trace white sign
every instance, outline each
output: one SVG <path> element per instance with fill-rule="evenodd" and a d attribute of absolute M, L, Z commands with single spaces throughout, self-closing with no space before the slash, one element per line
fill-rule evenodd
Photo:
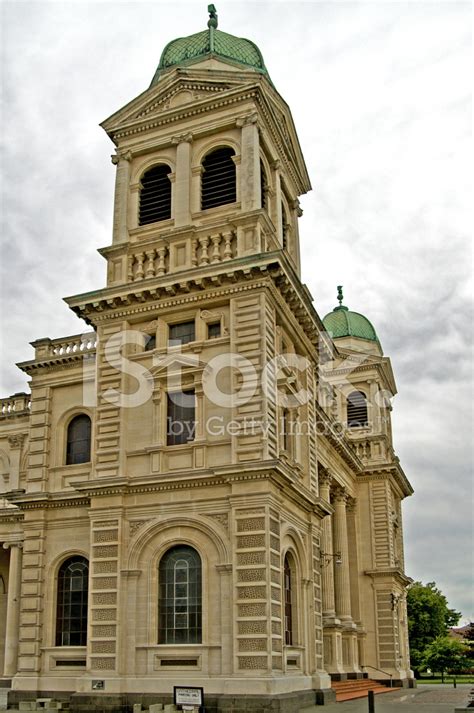
<path fill-rule="evenodd" d="M 174 687 L 175 699 L 175 705 L 184 705 L 201 706 L 203 703 L 203 689 L 196 687 Z"/>

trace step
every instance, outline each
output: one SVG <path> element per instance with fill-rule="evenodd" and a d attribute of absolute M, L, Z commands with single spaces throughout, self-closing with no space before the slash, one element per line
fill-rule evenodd
<path fill-rule="evenodd" d="M 368 691 L 373 691 L 374 694 L 379 694 L 389 692 L 393 689 L 386 686 L 376 681 L 369 679 L 350 679 L 345 681 L 333 681 L 331 687 L 336 695 L 336 702 L 348 701 L 354 699 L 367 697 Z"/>

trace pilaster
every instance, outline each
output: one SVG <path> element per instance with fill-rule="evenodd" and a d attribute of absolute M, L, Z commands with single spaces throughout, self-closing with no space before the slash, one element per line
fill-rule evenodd
<path fill-rule="evenodd" d="M 116 167 L 116 175 L 114 204 L 113 227 L 113 244 L 127 243 L 129 239 L 127 225 L 128 196 L 130 179 L 130 166 L 132 158 L 130 151 L 122 152 L 118 152 L 111 157 L 113 163 Z"/>
<path fill-rule="evenodd" d="M 19 642 L 19 627 L 20 615 L 22 564 L 22 553 L 23 543 L 19 541 L 13 541 L 3 543 L 3 549 L 10 549 L 10 558 L 8 584 L 5 644 L 4 672 L 3 673 L 5 677 L 10 678 L 16 674 L 18 662 Z"/>
<path fill-rule="evenodd" d="M 26 437 L 26 434 L 13 434 L 8 436 L 8 441 L 10 449 L 9 457 L 10 461 L 9 483 L 8 490 L 17 490 L 20 486 L 20 463 L 23 444 Z"/>
<path fill-rule="evenodd" d="M 190 132 L 179 136 L 173 137 L 172 142 L 177 147 L 176 152 L 176 176 L 174 186 L 174 193 L 173 210 L 175 227 L 179 227 L 189 225 L 191 221 L 191 152 L 193 136 Z"/>
<path fill-rule="evenodd" d="M 237 126 L 241 126 L 241 164 L 240 168 L 241 204 L 243 211 L 252 211 L 261 207 L 260 161 L 259 146 L 259 135 L 257 122 L 258 118 L 256 113 L 253 113 L 237 121 Z"/>

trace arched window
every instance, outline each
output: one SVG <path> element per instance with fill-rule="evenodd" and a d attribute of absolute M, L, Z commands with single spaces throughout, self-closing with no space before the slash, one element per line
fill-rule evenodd
<path fill-rule="evenodd" d="M 292 570 L 288 555 L 286 555 L 284 561 L 284 620 L 285 644 L 291 646 L 293 643 L 293 614 L 292 607 L 293 609 L 292 574 Z"/>
<path fill-rule="evenodd" d="M 236 168 L 232 157 L 235 155 L 234 150 L 228 147 L 221 147 L 206 155 L 202 163 L 203 170 L 201 184 L 201 208 L 204 210 L 236 201 Z"/>
<path fill-rule="evenodd" d="M 354 391 L 347 397 L 347 424 L 349 428 L 369 425 L 368 424 L 368 415 L 366 398 L 364 393 L 359 391 Z"/>
<path fill-rule="evenodd" d="M 262 160 L 260 160 L 260 172 L 261 194 L 261 208 L 268 210 L 268 183 L 267 178 Z"/>
<path fill-rule="evenodd" d="M 91 443 L 91 420 L 86 414 L 80 414 L 71 420 L 68 427 L 67 432 L 66 464 L 75 464 L 86 463 L 90 461 Z"/>
<path fill-rule="evenodd" d="M 158 644 L 182 644 L 201 643 L 202 637 L 202 627 L 201 560 L 199 554 L 191 547 L 184 545 L 180 545 L 172 548 L 163 555 L 159 565 L 159 611 Z"/>
<path fill-rule="evenodd" d="M 56 639 L 56 646 L 85 646 L 87 642 L 88 596 L 88 576 L 89 568 L 87 559 L 80 556 L 75 556 L 66 560 L 61 566 L 58 573 L 57 592 Z"/>
<path fill-rule="evenodd" d="M 139 225 L 144 225 L 160 221 L 166 220 L 171 218 L 171 183 L 169 177 L 171 171 L 170 167 L 165 164 L 159 164 L 145 172 L 141 180 L 141 184 L 139 206 Z"/>

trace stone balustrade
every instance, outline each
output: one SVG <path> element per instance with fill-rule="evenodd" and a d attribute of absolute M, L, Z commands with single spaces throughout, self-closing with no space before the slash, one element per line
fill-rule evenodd
<path fill-rule="evenodd" d="M 24 414 L 29 414 L 31 407 L 31 398 L 29 394 L 21 392 L 5 398 L 0 399 L 0 417 L 6 418 Z"/>
<path fill-rule="evenodd" d="M 235 258 L 237 255 L 235 231 L 227 231 L 199 238 L 189 238 L 185 240 L 172 242 L 163 241 L 155 248 L 146 249 L 128 255 L 127 272 L 127 281 L 132 282 L 152 278 L 161 277 L 170 273 L 188 269 L 221 263 Z"/>
<path fill-rule="evenodd" d="M 394 454 L 393 449 L 387 448 L 387 445 L 384 439 L 364 439 L 353 442 L 353 446 L 356 454 L 360 460 L 364 463 L 371 461 L 382 461 L 393 460 L 395 454 Z"/>
<path fill-rule="evenodd" d="M 35 349 L 35 359 L 40 360 L 47 359 L 53 357 L 58 357 L 83 353 L 93 352 L 96 347 L 97 340 L 95 331 L 86 333 L 64 337 L 52 340 L 48 338 L 44 338 L 37 340 L 32 343 Z"/>

